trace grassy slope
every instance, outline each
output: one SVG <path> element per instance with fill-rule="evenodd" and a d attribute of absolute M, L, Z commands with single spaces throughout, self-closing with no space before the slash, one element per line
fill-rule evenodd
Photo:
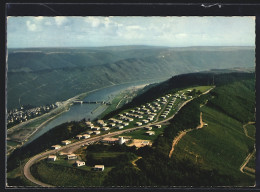
<path fill-rule="evenodd" d="M 69 167 L 66 167 L 46 162 L 47 161 L 42 161 L 37 164 L 33 165 L 32 170 L 33 175 L 40 180 L 47 183 L 57 186 L 98 186 L 102 185 L 102 180 L 103 182 L 105 175 L 111 170 L 109 169 L 105 169 L 104 172 L 85 171 Z M 73 177 L 70 176 L 73 175 Z"/>
<path fill-rule="evenodd" d="M 256 126 L 254 125 L 247 125 L 246 128 L 248 133 L 248 137 L 249 136 L 253 138 L 255 138 L 256 128 Z"/>
<path fill-rule="evenodd" d="M 254 96 L 253 91 L 249 86 L 253 84 L 253 80 L 249 81 L 236 82 L 229 85 L 216 88 L 215 92 L 218 95 L 211 102 L 216 105 L 205 106 L 201 108 L 203 115 L 203 121 L 208 123 L 208 127 L 190 132 L 183 137 L 176 147 L 174 154 L 176 158 L 180 158 L 187 157 L 198 163 L 204 167 L 217 169 L 221 173 L 231 175 L 237 180 L 237 185 L 253 185 L 255 180 L 243 174 L 238 170 L 249 152 L 252 152 L 254 141 L 246 137 L 242 128 L 243 124 L 247 119 L 251 119 L 254 117 L 252 113 L 247 113 L 252 106 Z M 219 106 L 220 103 L 224 103 L 228 106 Z M 241 115 L 242 112 L 247 115 Z M 241 99 L 245 103 L 241 103 Z M 240 117 L 240 121 L 236 120 Z"/>
<path fill-rule="evenodd" d="M 136 139 L 149 140 L 155 140 L 159 135 L 163 133 L 163 129 L 165 128 L 161 127 L 163 128 L 154 128 L 150 131 L 154 131 L 155 133 L 155 135 L 152 135 L 150 136 L 145 133 L 149 130 L 142 129 L 128 133 L 121 135 L 124 136 L 131 136 L 132 139 Z"/>

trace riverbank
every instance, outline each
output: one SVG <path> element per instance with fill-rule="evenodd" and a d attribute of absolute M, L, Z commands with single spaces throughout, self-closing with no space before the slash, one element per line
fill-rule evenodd
<path fill-rule="evenodd" d="M 119 90 L 130 90 L 139 89 L 143 87 L 148 84 L 148 79 L 144 81 L 133 82 L 114 85 L 111 85 L 79 94 L 67 100 L 60 103 L 59 107 L 41 116 L 18 125 L 7 130 L 7 138 L 10 142 L 14 141 L 20 143 L 17 145 L 12 145 L 12 146 L 7 143 L 8 154 L 12 152 L 15 148 L 20 147 L 28 142 L 30 142 L 42 134 L 46 132 L 44 129 L 48 126 L 50 130 L 50 124 L 56 124 L 53 123 L 56 119 L 66 115 L 69 109 L 73 106 L 73 110 L 76 106 L 72 103 L 77 100 L 84 100 L 88 96 L 93 94 L 95 99 L 95 93 L 102 92 L 102 90 L 104 95 L 109 95 L 111 91 L 113 94 L 117 92 L 117 86 Z M 96 118 L 101 116 L 106 110 L 106 108 L 97 106 L 95 109 L 98 109 L 96 113 L 91 115 Z M 62 124 L 63 122 L 67 122 L 65 117 L 65 120 L 61 121 L 59 124 Z M 76 113 L 78 119 L 82 113 L 78 115 Z M 123 101 L 119 106 L 125 104 Z M 81 106 L 79 104 L 78 108 L 84 106 L 85 104 Z M 112 97 L 114 97 L 121 93 L 118 93 Z M 154 79 L 152 82 L 159 81 Z M 84 120 L 84 117 L 80 118 Z M 53 126 L 54 127 L 58 125 L 58 124 Z"/>
<path fill-rule="evenodd" d="M 144 85 L 132 86 L 122 91 L 118 94 L 117 94 L 113 100 L 112 99 L 111 105 L 108 106 L 106 110 L 97 117 L 98 119 L 102 119 L 104 116 L 113 111 L 121 107 L 131 101 L 138 93 L 140 89 L 144 88 L 144 87 L 149 84 L 142 84 Z"/>

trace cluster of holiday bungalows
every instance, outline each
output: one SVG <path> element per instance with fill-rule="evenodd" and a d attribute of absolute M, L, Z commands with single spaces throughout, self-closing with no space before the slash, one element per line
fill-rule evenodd
<path fill-rule="evenodd" d="M 68 160 L 75 160 L 77 161 L 75 161 L 74 165 L 78 167 L 85 166 L 85 161 L 79 160 L 77 160 L 75 159 L 78 159 L 78 156 L 75 154 L 71 153 L 71 154 L 60 152 L 59 155 L 62 156 L 66 156 L 67 161 Z M 104 165 L 94 165 L 96 166 L 92 167 L 92 170 L 97 171 L 104 171 Z M 57 160 L 57 156 L 55 155 L 49 155 L 47 159 L 49 161 L 55 161 Z"/>

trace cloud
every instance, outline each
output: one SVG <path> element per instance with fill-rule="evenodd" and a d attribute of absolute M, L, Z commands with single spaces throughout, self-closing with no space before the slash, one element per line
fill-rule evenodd
<path fill-rule="evenodd" d="M 178 38 L 184 38 L 188 37 L 188 35 L 184 33 L 178 33 L 180 34 L 176 34 L 175 37 Z"/>
<path fill-rule="evenodd" d="M 36 24 L 32 23 L 30 22 L 32 21 L 26 21 L 26 25 L 28 30 L 31 31 L 36 31 L 37 29 L 37 28 Z"/>
<path fill-rule="evenodd" d="M 87 17 L 83 19 L 85 20 L 84 21 L 89 24 L 93 27 L 98 27 L 101 23 L 100 19 L 93 17 Z"/>
<path fill-rule="evenodd" d="M 68 19 L 66 17 L 62 17 L 58 16 L 59 17 L 55 17 L 55 21 L 58 26 L 60 26 L 68 22 Z"/>
<path fill-rule="evenodd" d="M 34 18 L 36 21 L 40 21 L 44 19 L 44 17 L 43 16 L 39 16 Z"/>
<path fill-rule="evenodd" d="M 127 26 L 126 29 L 129 30 L 145 30 L 143 28 L 137 25 L 130 25 L 132 26 Z"/>

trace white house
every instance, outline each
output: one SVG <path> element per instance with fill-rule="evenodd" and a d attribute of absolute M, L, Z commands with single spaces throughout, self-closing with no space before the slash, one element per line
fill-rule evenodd
<path fill-rule="evenodd" d="M 56 158 L 58 158 L 54 155 L 49 155 L 48 157 L 48 161 L 56 161 Z"/>
<path fill-rule="evenodd" d="M 100 134 L 100 131 L 93 131 L 93 134 L 98 135 L 96 134 Z"/>
<path fill-rule="evenodd" d="M 113 127 L 117 124 L 114 123 L 111 123 L 110 122 L 109 127 Z"/>
<path fill-rule="evenodd" d="M 153 117 L 148 117 L 147 119 L 150 121 L 151 121 L 155 118 Z"/>
<path fill-rule="evenodd" d="M 87 120 L 86 125 L 92 125 L 92 122 L 88 121 Z"/>
<path fill-rule="evenodd" d="M 50 147 L 53 149 L 58 149 L 62 147 L 59 145 L 54 145 Z"/>
<path fill-rule="evenodd" d="M 90 138 L 90 135 L 89 134 L 85 134 L 82 136 L 83 138 L 84 139 Z"/>
<path fill-rule="evenodd" d="M 104 121 L 102 120 L 97 120 L 97 123 L 100 124 L 104 124 Z"/>
<path fill-rule="evenodd" d="M 85 162 L 83 161 L 79 161 L 78 159 L 75 163 L 77 167 L 84 166 L 85 164 Z"/>
<path fill-rule="evenodd" d="M 76 137 L 79 141 L 82 137 L 82 135 L 77 135 Z"/>
<path fill-rule="evenodd" d="M 91 128 L 91 130 L 96 131 L 100 130 L 100 127 L 95 127 Z"/>
<path fill-rule="evenodd" d="M 125 126 L 130 125 L 128 124 L 130 123 L 126 122 L 121 123 Z"/>
<path fill-rule="evenodd" d="M 109 127 L 102 127 L 101 129 L 102 131 L 106 131 L 110 129 Z"/>
<path fill-rule="evenodd" d="M 63 145 L 67 145 L 71 143 L 71 141 L 67 140 L 65 140 L 61 142 Z"/>
<path fill-rule="evenodd" d="M 146 134 L 150 136 L 153 135 L 155 135 L 155 132 L 153 131 L 147 131 Z"/>
<path fill-rule="evenodd" d="M 141 126 L 143 124 L 140 122 L 136 122 L 137 127 L 138 126 Z"/>
<path fill-rule="evenodd" d="M 123 129 L 125 127 L 122 125 L 118 125 L 117 128 L 119 129 Z"/>
<path fill-rule="evenodd" d="M 161 125 L 155 125 L 156 128 L 161 128 Z"/>
<path fill-rule="evenodd" d="M 104 165 L 95 165 L 93 168 L 94 171 L 104 171 Z"/>
<path fill-rule="evenodd" d="M 122 120 L 117 120 L 116 122 L 119 124 L 123 122 Z"/>
<path fill-rule="evenodd" d="M 93 135 L 93 131 L 87 131 L 87 134 L 91 135 L 92 133 Z"/>
<path fill-rule="evenodd" d="M 144 123 L 148 123 L 150 121 L 145 119 L 141 121 Z"/>
<path fill-rule="evenodd" d="M 90 129 L 94 128 L 94 126 L 92 123 L 92 125 L 88 125 L 88 128 L 92 128 Z"/>
<path fill-rule="evenodd" d="M 148 130 L 152 130 L 152 127 L 146 127 L 143 129 Z"/>
<path fill-rule="evenodd" d="M 74 159 L 77 159 L 77 156 L 74 154 L 71 154 L 67 155 L 67 157 L 68 160 Z"/>

